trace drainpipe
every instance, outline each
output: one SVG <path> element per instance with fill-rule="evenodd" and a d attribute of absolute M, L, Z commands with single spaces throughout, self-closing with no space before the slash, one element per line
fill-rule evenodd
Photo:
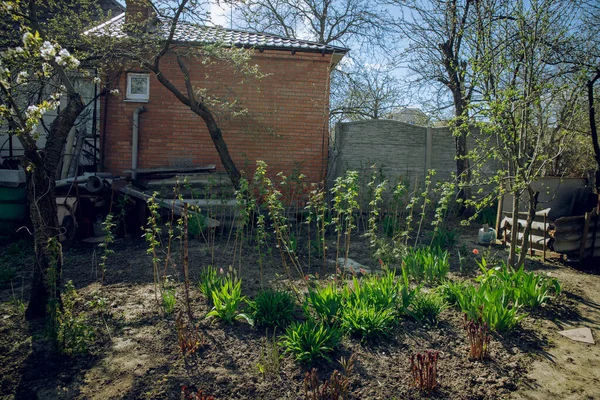
<path fill-rule="evenodd" d="M 133 114 L 132 145 L 132 179 L 135 180 L 137 175 L 135 171 L 136 171 L 138 162 L 138 139 L 139 115 L 147 110 L 144 106 L 140 106 L 135 109 Z"/>

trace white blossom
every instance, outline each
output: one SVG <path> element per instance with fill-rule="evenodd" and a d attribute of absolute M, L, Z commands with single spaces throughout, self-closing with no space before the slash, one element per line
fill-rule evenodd
<path fill-rule="evenodd" d="M 34 38 L 33 34 L 29 33 L 31 32 L 26 32 L 23 36 L 22 41 L 23 39 L 24 47 L 27 49 L 30 43 Z"/>
<path fill-rule="evenodd" d="M 41 56 L 46 60 L 48 60 L 55 56 L 56 52 L 56 50 L 54 46 L 49 42 L 45 40 L 40 49 Z"/>
<path fill-rule="evenodd" d="M 101 83 L 101 79 L 98 77 L 94 77 L 92 81 L 93 81 L 94 84 L 99 84 Z"/>
<path fill-rule="evenodd" d="M 26 71 L 20 71 L 17 77 L 17 83 L 21 84 L 26 82 L 27 79 L 29 75 Z"/>
<path fill-rule="evenodd" d="M 18 53 L 24 53 L 24 51 L 23 47 L 19 47 L 21 46 L 17 47 L 16 46 L 15 51 Z"/>
<path fill-rule="evenodd" d="M 112 89 L 110 92 L 111 95 L 119 95 L 119 90 L 117 89 Z"/>

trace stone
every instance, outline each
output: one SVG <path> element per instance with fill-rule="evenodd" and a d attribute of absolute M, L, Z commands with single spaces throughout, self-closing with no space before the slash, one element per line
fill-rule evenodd
<path fill-rule="evenodd" d="M 361 264 L 354 260 L 349 257 L 345 263 L 345 258 L 338 258 L 338 262 L 340 269 L 344 270 L 353 274 L 369 274 L 372 272 L 370 268 Z"/>
<path fill-rule="evenodd" d="M 577 329 L 572 329 L 560 331 L 558 333 L 568 338 L 573 340 L 590 344 L 596 344 L 593 338 L 592 333 L 590 328 L 575 328 Z"/>

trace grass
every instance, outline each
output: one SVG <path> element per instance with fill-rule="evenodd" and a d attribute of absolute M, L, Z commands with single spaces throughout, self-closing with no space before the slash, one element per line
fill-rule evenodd
<path fill-rule="evenodd" d="M 281 344 L 285 350 L 285 353 L 291 354 L 295 360 L 310 365 L 319 359 L 323 359 L 331 362 L 330 355 L 339 344 L 342 336 L 342 329 L 334 325 L 328 325 L 322 322 L 310 319 L 303 322 L 293 322 L 286 330 L 281 339 Z"/>
<path fill-rule="evenodd" d="M 295 308 L 295 301 L 293 296 L 288 292 L 277 290 L 265 290 L 258 293 L 254 300 L 247 302 L 251 311 L 250 313 L 254 322 L 257 326 L 268 327 L 277 327 L 284 328 L 294 320 Z"/>
<path fill-rule="evenodd" d="M 439 283 L 445 279 L 450 269 L 449 257 L 448 252 L 439 248 L 423 247 L 425 248 L 410 249 L 405 255 L 402 260 L 403 266 L 407 271 L 410 277 L 419 282 L 425 281 L 431 283 Z"/>

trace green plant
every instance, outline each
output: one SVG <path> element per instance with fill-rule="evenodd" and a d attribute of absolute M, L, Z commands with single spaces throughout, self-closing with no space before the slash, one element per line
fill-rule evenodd
<path fill-rule="evenodd" d="M 252 325 L 253 323 L 252 319 L 246 314 L 240 312 L 239 309 L 245 298 L 241 293 L 241 280 L 235 278 L 232 274 L 228 274 L 224 279 L 222 285 L 211 293 L 214 306 L 211 311 L 207 314 L 207 318 L 215 317 L 229 324 L 233 324 L 234 320 L 239 319 L 245 320 Z"/>
<path fill-rule="evenodd" d="M 320 358 L 331 361 L 329 355 L 338 345 L 342 336 L 342 329 L 335 325 L 330 325 L 310 319 L 303 322 L 293 322 L 286 330 L 281 339 L 281 344 L 284 348 L 286 353 L 292 354 L 296 360 L 310 365 L 316 360 Z"/>
<path fill-rule="evenodd" d="M 348 398 L 348 394 L 351 374 L 352 374 L 356 357 L 354 353 L 348 360 L 341 358 L 340 363 L 342 367 L 342 373 L 335 369 L 329 379 L 321 382 L 315 368 L 305 374 L 304 385 L 305 400 L 343 400 Z"/>
<path fill-rule="evenodd" d="M 438 227 L 434 232 L 430 243 L 430 247 L 435 248 L 445 249 L 449 249 L 455 246 L 458 240 L 459 232 L 453 229 L 449 230 L 442 227 Z"/>
<path fill-rule="evenodd" d="M 501 332 L 512 330 L 525 315 L 520 313 L 521 306 L 518 302 L 512 303 L 510 293 L 504 286 L 483 284 L 478 287 L 471 285 L 465 285 L 462 292 L 458 293 L 458 304 L 462 310 L 470 320 L 486 322 L 490 329 Z"/>
<path fill-rule="evenodd" d="M 102 224 L 104 235 L 104 241 L 99 245 L 103 250 L 100 260 L 98 265 L 102 272 L 101 279 L 101 283 L 103 285 L 106 271 L 106 263 L 108 259 L 109 255 L 114 254 L 113 250 L 108 247 L 114 243 L 115 235 L 116 224 L 114 221 L 114 215 L 110 212 L 106 217 Z"/>
<path fill-rule="evenodd" d="M 277 290 L 265 290 L 258 293 L 254 300 L 248 302 L 252 318 L 257 326 L 272 327 L 279 327 L 284 328 L 294 320 L 295 306 L 295 302 L 293 296 L 288 292 Z"/>
<path fill-rule="evenodd" d="M 333 282 L 325 286 L 314 288 L 310 287 L 306 296 L 305 311 L 308 315 L 308 309 L 312 309 L 314 312 L 323 322 L 331 324 L 336 322 L 341 314 L 344 299 L 344 295 Z"/>
<path fill-rule="evenodd" d="M 176 299 L 175 292 L 174 288 L 163 288 L 161 291 L 162 304 L 162 308 L 166 315 L 172 315 L 175 309 Z"/>
<path fill-rule="evenodd" d="M 279 346 L 276 340 L 276 330 L 274 329 L 272 337 L 270 338 L 267 329 L 266 331 L 263 346 L 262 344 L 257 366 L 259 371 L 264 378 L 276 376 L 280 373 L 280 362 L 281 356 L 279 350 Z"/>
<path fill-rule="evenodd" d="M 427 322 L 433 325 L 437 325 L 439 316 L 448 306 L 445 300 L 441 294 L 432 291 L 427 293 L 421 292 L 416 295 L 412 304 L 412 316 L 419 321 Z"/>
<path fill-rule="evenodd" d="M 439 248 L 424 247 L 426 248 L 409 249 L 404 256 L 402 262 L 408 273 L 412 278 L 420 281 L 424 279 L 429 282 L 439 282 L 446 278 L 450 268 L 448 251 L 443 251 Z"/>
<path fill-rule="evenodd" d="M 458 305 L 458 300 L 461 295 L 465 289 L 469 284 L 465 281 L 454 281 L 448 280 L 438 287 L 438 291 L 442 294 L 446 301 L 451 305 Z"/>
<path fill-rule="evenodd" d="M 439 354 L 437 351 L 429 351 L 429 350 L 422 354 L 418 353 L 410 356 L 410 366 L 414 385 L 422 391 L 429 393 L 437 386 L 437 365 Z"/>
<path fill-rule="evenodd" d="M 83 314 L 75 314 L 75 307 L 79 298 L 72 281 L 68 281 L 62 295 L 62 308 L 57 307 L 55 311 L 56 319 L 56 324 L 50 328 L 56 330 L 50 333 L 53 337 L 58 348 L 62 353 L 70 355 L 81 354 L 86 353 L 90 344 L 92 343 L 95 337 L 93 328 L 89 326 L 85 317 Z"/>
<path fill-rule="evenodd" d="M 212 302 L 212 295 L 213 291 L 218 290 L 223 284 L 223 278 L 222 269 L 218 272 L 216 268 L 209 265 L 200 275 L 198 286 L 199 291 L 207 298 L 209 302 Z"/>
<path fill-rule="evenodd" d="M 359 304 L 347 305 L 344 309 L 341 320 L 341 325 L 344 330 L 353 335 L 361 337 L 365 341 L 369 341 L 388 336 L 396 320 L 396 313 L 394 308 L 385 308 L 379 309 L 372 304 L 358 303 Z"/>

